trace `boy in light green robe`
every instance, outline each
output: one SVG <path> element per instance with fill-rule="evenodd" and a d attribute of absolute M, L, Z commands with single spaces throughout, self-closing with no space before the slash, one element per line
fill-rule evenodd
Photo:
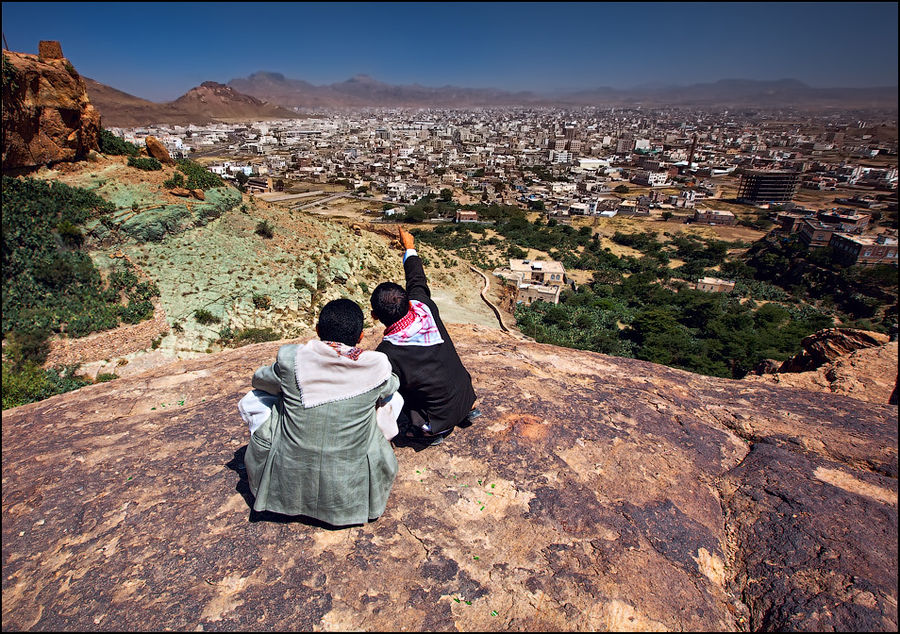
<path fill-rule="evenodd" d="M 274 365 L 261 367 L 253 376 L 252 388 L 278 396 L 270 416 L 252 434 L 244 457 L 251 491 L 255 495 L 254 510 L 311 517 L 334 526 L 362 524 L 383 514 L 398 467 L 391 445 L 376 423 L 376 404 L 391 397 L 400 383 L 384 354 L 355 347 L 362 340 L 363 316 L 360 307 L 349 299 L 331 301 L 322 310 L 317 328 L 320 339 L 301 345 L 282 345 Z"/>

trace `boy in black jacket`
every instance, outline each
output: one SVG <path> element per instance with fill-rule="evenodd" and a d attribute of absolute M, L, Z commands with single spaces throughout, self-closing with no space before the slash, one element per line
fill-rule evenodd
<path fill-rule="evenodd" d="M 403 260 L 406 280 L 406 289 L 392 282 L 385 282 L 376 287 L 371 298 L 372 316 L 386 326 L 383 340 L 376 349 L 388 356 L 393 370 L 400 380 L 399 390 L 405 401 L 400 423 L 406 422 L 412 435 L 430 439 L 434 445 L 456 425 L 475 418 L 481 413 L 473 407 L 476 397 L 468 371 L 464 367 L 440 318 L 438 308 L 431 299 L 422 263 L 414 248 L 414 237 L 400 227 L 400 241 L 405 251 Z"/>

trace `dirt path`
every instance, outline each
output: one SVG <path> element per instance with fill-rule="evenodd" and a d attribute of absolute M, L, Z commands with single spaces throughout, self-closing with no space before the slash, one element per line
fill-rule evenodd
<path fill-rule="evenodd" d="M 469 264 L 469 268 L 480 275 L 484 281 L 484 286 L 480 292 L 480 295 L 482 299 L 492 310 L 496 316 L 501 329 L 505 332 L 509 332 L 509 330 L 503 321 L 502 315 L 500 311 L 486 295 L 490 287 L 490 280 L 482 271 Z"/>

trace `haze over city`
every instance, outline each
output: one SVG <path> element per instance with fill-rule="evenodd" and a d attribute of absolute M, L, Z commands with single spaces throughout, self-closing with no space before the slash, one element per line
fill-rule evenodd
<path fill-rule="evenodd" d="M 154 102 L 174 99 L 204 81 L 225 82 L 265 70 L 321 85 L 364 74 L 382 82 L 553 93 L 602 87 L 625 88 L 646 85 L 682 85 L 733 78 L 760 80 L 795 79 L 814 87 L 896 86 L 898 50 L 897 3 L 344 3 L 75 3 L 3 2 L 4 44 L 11 50 L 34 52 L 38 40 L 60 40 L 68 57 L 85 76 Z"/>

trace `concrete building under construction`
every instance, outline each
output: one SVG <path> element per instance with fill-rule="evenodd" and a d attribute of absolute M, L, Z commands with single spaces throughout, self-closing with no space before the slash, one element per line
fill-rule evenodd
<path fill-rule="evenodd" d="M 798 191 L 800 184 L 800 174 L 796 172 L 768 170 L 747 170 L 742 173 L 737 197 L 738 201 L 753 204 L 783 204 L 791 201 Z"/>

